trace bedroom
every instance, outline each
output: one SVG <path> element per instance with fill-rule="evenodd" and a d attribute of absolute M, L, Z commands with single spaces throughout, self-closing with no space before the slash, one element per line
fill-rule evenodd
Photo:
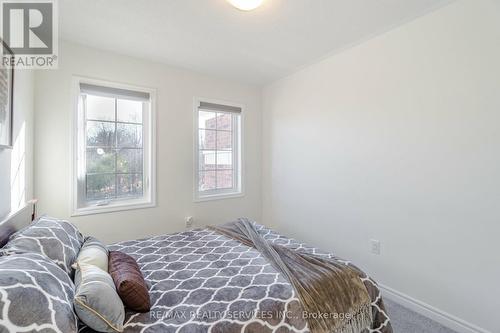
<path fill-rule="evenodd" d="M 219 332 L 305 332 L 318 322 L 328 325 L 350 324 L 336 318 L 324 321 L 301 317 L 294 325 L 285 318 L 227 319 L 230 307 L 253 298 L 262 316 L 267 301 L 281 299 L 272 310 L 283 316 L 292 299 L 299 308 L 306 306 L 288 271 L 256 248 L 269 244 L 293 245 L 286 236 L 351 262 L 375 280 L 386 308 L 371 312 L 371 332 L 500 332 L 494 313 L 500 293 L 499 218 L 500 183 L 498 145 L 500 141 L 500 2 L 493 0 L 408 0 L 400 1 L 266 0 L 262 1 L 190 0 L 147 1 L 119 0 L 63 0 L 37 2 L 1 1 L 3 53 L 0 128 L 0 219 L 1 223 L 0 290 L 2 311 L 8 298 L 12 303 L 0 316 L 0 332 L 31 331 L 23 310 L 47 312 L 47 305 L 28 302 L 5 285 L 14 264 L 34 265 L 18 257 L 42 251 L 40 262 L 62 273 L 69 287 L 65 297 L 82 291 L 75 286 L 77 260 L 87 235 L 92 254 L 102 252 L 98 242 L 135 258 L 149 293 L 150 311 L 137 314 L 122 305 L 124 331 L 148 331 Z M 180 303 L 199 311 L 205 303 L 225 304 L 225 309 L 211 309 L 225 318 L 197 318 L 197 328 L 163 313 L 180 305 L 167 305 L 185 291 L 198 296 Z M 269 242 L 249 246 L 207 227 L 233 221 L 246 217 Z M 225 265 L 227 261 L 239 267 L 238 272 L 228 269 L 227 280 L 241 280 L 242 285 L 223 288 L 225 300 L 206 284 L 227 266 L 202 278 L 203 265 Z M 36 228 L 38 223 L 75 225 L 76 247 L 68 258 L 61 237 L 48 226 Z M 180 265 L 173 252 L 193 249 L 176 238 L 205 237 L 196 259 L 185 254 Z M 47 331 L 64 331 L 50 319 L 40 317 L 37 326 L 47 321 Z M 64 303 L 74 321 L 80 319 L 71 299 Z M 197 265 L 195 277 L 171 278 Z M 254 282 L 258 275 L 275 274 L 271 281 Z M 270 297 L 273 288 L 283 288 L 281 297 Z M 254 3 L 258 6 L 250 10 L 235 7 Z M 212 236 L 231 245 L 212 244 Z M 29 224 L 34 206 L 37 223 Z M 44 236 L 57 239 L 43 245 Z M 211 250 L 216 256 L 201 260 Z M 260 299 L 259 287 L 268 288 Z M 23 232 L 44 235 L 23 237 Z M 212 290 L 208 301 L 203 291 Z M 191 282 L 191 290 L 180 283 Z"/>

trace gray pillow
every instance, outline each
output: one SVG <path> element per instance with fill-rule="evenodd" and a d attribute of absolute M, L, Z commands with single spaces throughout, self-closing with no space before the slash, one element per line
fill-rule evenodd
<path fill-rule="evenodd" d="M 74 301 L 74 309 L 81 321 L 94 330 L 100 332 L 122 332 L 125 313 L 124 306 L 117 292 L 113 281 L 110 275 L 105 271 L 94 265 L 77 262 L 77 268 L 75 274 L 75 283 L 76 287 Z"/>
<path fill-rule="evenodd" d="M 0 308 L 0 332 L 66 332 L 70 333 L 77 332 L 77 318 L 73 310 L 74 285 L 69 276 L 54 263 L 42 255 L 32 253 L 0 257 L 0 293 L 1 297 Z M 33 329 L 36 325 L 38 329 Z"/>
<path fill-rule="evenodd" d="M 72 275 L 72 270 L 71 266 L 74 262 L 79 252 L 84 240 L 82 235 L 74 225 L 66 221 L 47 217 L 42 217 L 34 223 L 11 236 L 9 241 L 0 251 L 0 255 L 6 255 L 26 253 L 38 253 L 47 257 L 53 261 L 67 273 Z"/>

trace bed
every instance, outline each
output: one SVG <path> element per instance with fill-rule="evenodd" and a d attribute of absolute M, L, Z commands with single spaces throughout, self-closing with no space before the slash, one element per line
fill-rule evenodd
<path fill-rule="evenodd" d="M 144 239 L 125 241 L 110 245 L 109 250 L 121 251 L 135 258 L 144 276 L 149 291 L 151 303 L 151 311 L 147 313 L 138 313 L 127 310 L 124 325 L 124 333 L 144 332 L 165 332 L 194 333 L 203 332 L 220 333 L 247 332 L 251 333 L 270 332 L 282 333 L 291 332 L 310 332 L 303 314 L 303 308 L 291 284 L 256 250 L 206 227 L 173 234 L 160 235 Z M 392 329 L 379 289 L 374 281 L 356 268 L 360 278 L 367 290 L 372 302 L 371 306 L 373 317 L 371 327 L 364 329 L 362 333 L 374 332 L 383 333 L 391 333 Z M 354 267 L 351 263 L 279 234 L 261 225 L 255 224 L 258 231 L 267 241 L 328 258 L 334 258 L 346 265 Z M 27 207 L 24 212 L 0 224 L 0 237 L 11 234 L 29 222 L 33 208 Z M 71 303 L 71 282 L 64 282 L 63 287 L 65 294 L 53 298 L 58 302 Z M 18 260 L 28 261 L 38 265 L 44 261 L 43 257 L 29 254 Z M 77 326 L 79 332 L 88 333 L 95 332 L 81 323 Z M 57 270 L 61 274 L 58 268 L 48 267 L 43 274 Z M 2 292 L 2 297 L 8 298 L 10 296 Z M 4 261 L 13 257 L 0 257 Z M 2 318 L 0 318 L 0 331 L 2 331 Z M 65 295 L 66 301 L 62 300 Z"/>
<path fill-rule="evenodd" d="M 144 239 L 120 242 L 110 246 L 111 250 L 123 251 L 136 259 L 148 284 L 151 299 L 152 309 L 151 313 L 140 313 L 126 312 L 125 332 L 166 332 L 193 333 L 204 332 L 219 333 L 242 332 L 256 333 L 265 332 L 309 332 L 306 322 L 303 318 L 301 306 L 292 287 L 256 250 L 206 228 L 166 235 L 162 235 Z M 372 327 L 362 332 L 391 333 L 392 329 L 380 292 L 375 282 L 369 277 L 363 274 L 361 278 L 369 292 L 371 298 L 374 321 Z M 308 246 L 297 241 L 286 237 L 262 226 L 258 226 L 259 231 L 269 241 L 331 258 L 333 255 Z M 93 331 L 82 326 L 81 332 L 88 333 Z M 353 265 L 347 261 L 342 261 L 347 265 Z"/>

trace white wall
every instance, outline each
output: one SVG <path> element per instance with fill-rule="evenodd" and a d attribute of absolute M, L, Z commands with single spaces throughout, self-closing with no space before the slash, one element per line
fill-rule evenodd
<path fill-rule="evenodd" d="M 263 101 L 264 151 L 263 220 L 280 230 L 351 259 L 369 272 L 383 284 L 492 332 L 500 332 L 496 313 L 500 291 L 500 153 L 500 5 L 489 0 L 462 0 L 327 59 L 265 88 Z M 382 256 L 371 255 L 369 242 L 372 237 L 382 242 Z"/>
<path fill-rule="evenodd" d="M 244 215 L 260 221 L 261 215 L 261 93 L 259 88 L 208 77 L 187 71 L 63 42 L 60 46 L 60 65 L 57 71 L 39 71 L 36 76 L 35 179 L 35 193 L 39 201 L 39 212 L 72 220 L 84 233 L 94 235 L 106 242 L 129 239 L 184 230 L 184 216 L 194 216 L 196 225 L 225 222 Z M 154 208 L 70 218 L 70 115 L 72 111 L 71 82 L 73 75 L 77 75 L 157 89 L 157 200 L 158 206 Z M 246 196 L 239 198 L 199 203 L 193 203 L 193 100 L 195 96 L 224 100 L 245 104 L 244 145 Z"/>
<path fill-rule="evenodd" d="M 15 70 L 14 77 L 14 97 L 13 102 L 14 108 L 13 141 L 14 145 L 12 149 L 0 149 L 0 221 L 8 214 L 22 208 L 27 201 L 32 199 L 33 189 L 32 183 L 33 163 L 33 105 L 34 83 L 34 72 L 29 70 Z"/>

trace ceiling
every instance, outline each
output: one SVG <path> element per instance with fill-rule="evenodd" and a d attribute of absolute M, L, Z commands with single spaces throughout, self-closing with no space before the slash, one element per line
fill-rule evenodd
<path fill-rule="evenodd" d="M 60 32 L 63 39 L 98 48 L 193 70 L 207 74 L 259 85 L 268 83 L 287 75 L 332 53 L 388 30 L 450 2 L 450 0 L 265 0 L 262 6 L 250 13 L 237 10 L 224 0 L 60 0 Z"/>

